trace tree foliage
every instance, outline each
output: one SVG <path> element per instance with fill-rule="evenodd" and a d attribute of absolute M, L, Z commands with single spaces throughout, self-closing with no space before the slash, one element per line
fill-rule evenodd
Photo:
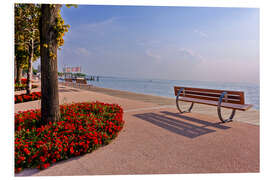
<path fill-rule="evenodd" d="M 36 60 L 40 55 L 40 50 L 39 29 L 40 7 L 40 5 L 32 4 L 15 4 L 15 56 L 19 55 L 20 57 L 24 56 L 24 59 L 27 59 L 27 55 L 29 57 L 31 53 L 32 43 L 32 39 L 34 42 L 34 56 L 33 60 Z M 17 60 L 21 60 L 19 57 Z"/>
<path fill-rule="evenodd" d="M 17 3 L 19 4 L 15 4 L 15 53 L 16 61 L 23 66 L 27 68 L 27 61 L 30 55 L 31 43 L 31 39 L 34 39 L 34 56 L 33 60 L 39 59 L 40 55 L 40 24 L 41 8 L 41 4 L 21 4 Z M 60 13 L 61 8 L 58 8 L 57 13 L 56 24 L 53 29 L 56 31 L 57 36 L 56 37 L 59 50 L 64 43 L 63 37 L 68 30 L 70 26 L 64 23 L 64 19 L 62 17 Z M 77 7 L 77 5 L 71 4 L 66 4 L 67 8 L 72 6 Z M 51 4 L 50 7 L 55 9 L 56 5 L 55 4 Z M 43 44 L 43 46 L 47 48 L 49 44 Z M 55 58 L 55 54 L 51 53 L 51 56 Z"/>
<path fill-rule="evenodd" d="M 15 4 L 15 59 L 17 68 L 20 72 L 20 69 L 26 66 L 28 70 L 27 73 L 27 86 L 26 90 L 29 95 L 31 92 L 32 86 L 31 82 L 32 70 L 32 62 L 36 60 L 40 55 L 39 25 L 40 11 L 40 5 L 32 4 Z M 16 82 L 20 83 L 20 76 L 17 72 L 17 78 Z"/>

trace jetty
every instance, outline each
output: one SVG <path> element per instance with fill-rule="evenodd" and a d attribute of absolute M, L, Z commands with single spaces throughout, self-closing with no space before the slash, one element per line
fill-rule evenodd
<path fill-rule="evenodd" d="M 58 79 L 64 81 L 66 79 L 72 79 L 72 81 L 76 81 L 76 79 L 84 79 L 88 81 L 99 81 L 100 77 L 101 76 L 93 75 L 89 75 L 81 73 L 59 73 L 58 75 Z"/>

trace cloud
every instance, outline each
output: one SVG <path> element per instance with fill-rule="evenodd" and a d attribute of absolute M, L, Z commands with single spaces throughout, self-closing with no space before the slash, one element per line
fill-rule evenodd
<path fill-rule="evenodd" d="M 161 56 L 160 55 L 153 52 L 153 51 L 149 49 L 148 48 L 145 52 L 147 56 L 148 56 L 157 60 L 160 60 L 161 58 Z"/>
<path fill-rule="evenodd" d="M 73 43 L 75 41 L 80 41 L 80 43 L 84 43 L 88 41 L 96 41 L 101 39 L 99 38 L 109 38 L 114 34 L 119 33 L 117 34 L 122 33 L 125 28 L 118 23 L 120 18 L 122 17 L 112 17 L 99 21 L 94 22 L 92 21 L 74 26 L 71 25 L 71 27 L 69 33 L 67 33 L 68 38 L 67 38 L 69 42 Z"/>
<path fill-rule="evenodd" d="M 140 46 L 145 46 L 147 44 L 145 42 L 140 40 L 136 40 L 135 43 Z"/>
<path fill-rule="evenodd" d="M 85 27 L 89 30 L 97 30 L 97 29 L 105 27 L 114 23 L 114 21 L 115 23 L 117 19 L 120 19 L 116 17 L 111 17 L 111 18 L 98 22 L 87 24 Z"/>
<path fill-rule="evenodd" d="M 181 48 L 180 47 L 179 52 L 180 52 L 184 55 L 193 56 L 195 56 L 195 54 L 191 49 Z"/>
<path fill-rule="evenodd" d="M 199 35 L 204 38 L 208 38 L 208 35 L 205 33 L 196 29 L 195 28 L 194 33 L 200 34 Z"/>
<path fill-rule="evenodd" d="M 157 40 L 136 40 L 135 43 L 140 46 L 155 47 L 160 45 L 161 43 L 161 41 Z"/>
<path fill-rule="evenodd" d="M 180 61 L 185 62 L 190 62 L 192 63 L 197 62 L 195 63 L 202 61 L 203 59 L 203 58 L 200 54 L 196 53 L 192 50 L 187 48 L 180 48 L 164 47 L 165 46 L 158 48 L 153 48 L 145 50 L 145 54 L 158 62 L 163 62 L 161 61 L 167 62 L 165 61 L 178 62 Z"/>
<path fill-rule="evenodd" d="M 194 52 L 193 50 L 185 48 L 182 48 L 178 49 L 177 53 L 179 56 L 179 58 L 191 61 L 200 61 L 204 58 L 202 56 Z"/>
<path fill-rule="evenodd" d="M 91 55 L 91 52 L 85 48 L 77 48 L 76 47 L 75 52 L 77 55 L 87 56 Z"/>

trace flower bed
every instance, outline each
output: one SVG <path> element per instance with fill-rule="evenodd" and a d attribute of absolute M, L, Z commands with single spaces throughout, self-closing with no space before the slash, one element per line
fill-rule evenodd
<path fill-rule="evenodd" d="M 39 92 L 32 92 L 31 94 L 27 95 L 28 94 L 15 95 L 15 99 L 13 100 L 15 100 L 15 104 L 25 102 L 36 100 L 42 99 L 41 98 L 41 93 Z"/>
<path fill-rule="evenodd" d="M 21 84 L 27 84 L 27 79 L 25 78 L 21 78 Z M 14 81 L 16 84 L 16 79 Z M 33 81 L 32 80 L 32 82 L 33 82 Z"/>
<path fill-rule="evenodd" d="M 43 169 L 58 161 L 72 157 L 81 155 L 94 150 L 103 145 L 107 144 L 118 135 L 119 131 L 123 128 L 124 123 L 123 118 L 123 110 L 119 105 L 113 104 L 106 104 L 98 102 L 93 103 L 79 103 L 68 105 L 61 105 L 60 108 L 61 116 L 59 121 L 45 125 L 40 125 L 41 114 L 40 110 L 29 110 L 15 114 L 15 172 L 19 172 L 24 168 L 36 168 Z"/>
<path fill-rule="evenodd" d="M 15 91 L 26 90 L 26 86 L 28 85 L 25 84 L 15 84 L 15 85 L 14 89 L 15 87 Z M 32 89 L 36 88 L 39 86 L 35 85 L 32 85 Z"/>
<path fill-rule="evenodd" d="M 26 78 L 22 78 L 21 80 L 21 84 L 17 84 L 16 81 L 15 79 L 14 81 L 15 85 L 14 88 L 15 86 L 15 91 L 24 90 L 26 89 L 27 83 L 27 79 Z M 39 87 L 36 85 L 32 85 L 32 89 L 33 88 Z M 35 81 L 31 81 L 32 83 Z"/>

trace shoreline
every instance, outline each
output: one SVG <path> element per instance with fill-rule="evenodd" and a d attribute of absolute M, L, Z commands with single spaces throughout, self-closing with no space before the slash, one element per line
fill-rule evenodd
<path fill-rule="evenodd" d="M 66 87 L 70 87 L 79 89 L 84 90 L 89 92 L 111 97 L 114 98 L 127 99 L 125 100 L 141 102 L 142 104 L 146 103 L 161 107 L 164 106 L 171 106 L 171 108 L 176 108 L 175 98 L 169 98 L 157 96 L 149 95 L 120 90 L 118 90 L 106 88 L 97 87 L 92 85 L 81 85 L 74 83 L 59 83 L 60 86 Z M 236 111 L 235 118 L 234 116 L 234 121 L 239 121 L 255 125 L 260 125 L 260 111 L 256 109 L 252 108 L 246 111 Z M 217 118 L 218 116 L 216 107 L 202 104 L 196 104 L 195 102 L 192 112 L 193 113 L 203 114 L 212 116 Z M 229 117 L 232 111 L 231 109 L 223 108 L 222 109 L 222 116 L 225 117 Z M 183 109 L 187 109 L 190 105 L 190 103 L 184 102 L 182 102 L 181 105 Z"/>
<path fill-rule="evenodd" d="M 98 86 L 80 84 L 59 82 L 59 103 L 62 104 L 77 102 L 90 101 L 98 101 L 107 103 L 111 103 L 122 104 L 126 112 L 137 110 L 144 111 L 145 109 L 170 107 L 168 108 L 173 109 L 177 109 L 175 101 L 175 98 L 171 98 L 137 93 L 126 91 L 106 88 L 96 87 Z M 234 121 L 238 121 L 260 126 L 260 111 L 256 109 L 252 108 L 247 111 L 236 111 Z M 217 107 L 200 104 L 195 103 L 193 108 L 192 113 L 208 115 L 213 117 L 218 118 Z M 34 101 L 23 103 L 15 104 L 15 112 L 21 110 L 34 109 L 32 108 L 38 109 L 41 107 L 40 100 L 36 100 L 38 101 Z M 222 117 L 229 117 L 232 111 L 231 109 L 222 108 Z M 180 103 L 181 108 L 186 109 L 190 106 L 190 103 L 182 102 Z M 36 91 L 40 91 L 40 87 L 35 90 Z"/>
<path fill-rule="evenodd" d="M 59 82 L 59 85 L 67 86 L 69 87 L 76 88 L 89 91 L 94 92 L 100 93 L 121 98 L 127 98 L 127 99 L 140 101 L 154 103 L 160 105 L 175 105 L 175 98 L 166 97 L 162 96 L 152 95 L 148 94 L 138 93 L 122 90 L 113 89 L 109 88 L 105 88 L 91 85 L 87 84 L 88 85 L 79 85 L 75 83 L 65 83 Z"/>
<path fill-rule="evenodd" d="M 163 96 L 148 94 L 141 93 L 128 91 L 126 90 L 121 90 L 109 88 L 105 88 L 96 86 L 90 84 L 84 85 L 79 85 L 75 83 L 73 83 L 59 82 L 59 85 L 62 85 L 75 88 L 86 90 L 90 91 L 118 97 L 122 98 L 126 98 L 134 100 L 137 100 L 145 102 L 157 103 L 159 105 L 176 105 L 175 100 L 175 98 Z M 250 110 L 261 112 L 259 111 L 261 110 L 254 108 L 254 104 L 253 106 Z"/>

